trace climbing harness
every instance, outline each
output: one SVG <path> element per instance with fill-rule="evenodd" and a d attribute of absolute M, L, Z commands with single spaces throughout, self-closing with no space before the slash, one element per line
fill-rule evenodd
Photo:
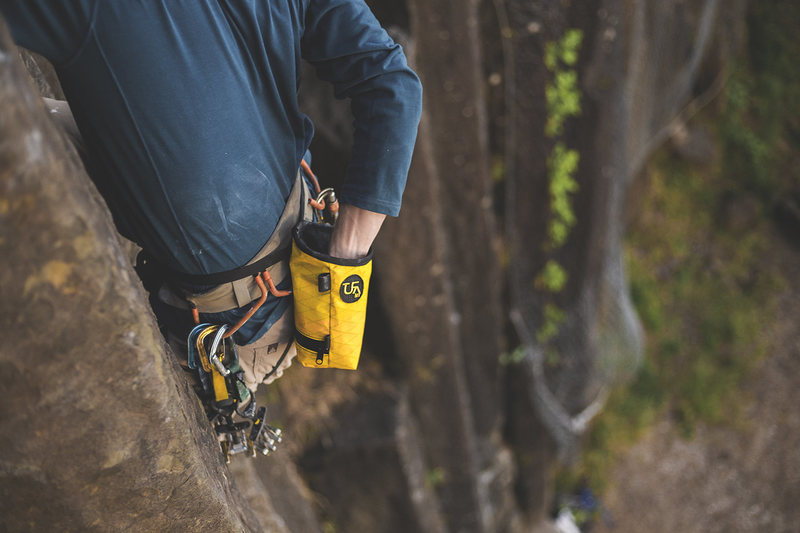
<path fill-rule="evenodd" d="M 332 227 L 338 215 L 338 200 L 332 188 L 321 189 L 318 180 L 306 162 L 302 160 L 295 183 L 275 230 L 259 253 L 246 265 L 221 273 L 197 275 L 175 272 L 142 253 L 137 261 L 137 270 L 144 281 L 149 273 L 149 290 L 157 290 L 159 299 L 169 305 L 189 311 L 195 324 L 187 339 L 188 367 L 197 374 L 202 390 L 198 392 L 217 436 L 226 461 L 240 453 L 268 455 L 282 440 L 281 430 L 266 423 L 267 407 L 257 407 L 254 396 L 245 384 L 244 374 L 232 336 L 257 312 L 269 297 L 281 298 L 294 294 L 296 326 L 294 340 L 301 364 L 314 367 L 356 368 L 361 347 L 372 253 L 364 260 L 340 260 L 327 255 Z M 249 310 L 234 324 L 201 323 L 200 313 L 216 313 L 249 305 Z M 291 275 L 297 291 L 279 290 L 274 281 Z M 265 379 L 277 370 L 291 347 L 291 339 L 279 361 Z M 195 294 L 180 287 L 212 287 Z M 313 277 L 314 295 L 309 290 L 309 276 Z M 313 192 L 306 186 L 304 175 L 313 186 Z M 294 276 L 295 267 L 304 274 Z M 328 280 L 323 292 L 322 279 Z"/>

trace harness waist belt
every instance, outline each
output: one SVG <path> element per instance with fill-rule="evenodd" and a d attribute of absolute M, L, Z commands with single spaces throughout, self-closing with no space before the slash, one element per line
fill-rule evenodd
<path fill-rule="evenodd" d="M 158 263 L 158 269 L 166 280 L 173 282 L 180 288 L 186 285 L 199 286 L 220 285 L 259 274 L 279 262 L 289 258 L 292 247 L 288 244 L 273 251 L 256 261 L 227 271 L 209 274 L 191 274 L 179 272 Z M 151 256 L 148 260 L 155 261 Z"/>

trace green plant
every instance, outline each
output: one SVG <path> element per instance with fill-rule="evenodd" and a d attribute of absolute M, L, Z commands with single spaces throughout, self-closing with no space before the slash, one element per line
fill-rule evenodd
<path fill-rule="evenodd" d="M 548 302 L 544 307 L 542 324 L 536 333 L 536 338 L 537 342 L 544 344 L 556 336 L 561 325 L 564 321 L 566 317 L 564 311 L 554 304 Z"/>
<path fill-rule="evenodd" d="M 580 114 L 580 95 L 577 82 L 577 73 L 573 68 L 577 62 L 583 33 L 576 29 L 570 29 L 557 41 L 548 43 L 545 48 L 545 65 L 552 74 L 552 78 L 545 88 L 547 107 L 547 120 L 544 133 L 549 137 L 556 138 L 562 135 L 565 119 Z M 574 176 L 578 169 L 579 155 L 577 151 L 568 149 L 562 140 L 558 140 L 554 145 L 547 161 L 549 188 L 549 215 L 547 231 L 547 240 L 544 244 L 544 249 L 551 253 L 564 245 L 576 218 L 571 202 L 571 195 L 579 189 Z M 538 290 L 553 294 L 563 290 L 568 280 L 568 273 L 552 256 L 536 277 L 534 284 Z M 546 343 L 555 337 L 565 319 L 564 311 L 552 302 L 548 302 L 543 305 L 542 321 L 536 333 L 537 342 Z M 558 353 L 550 348 L 548 359 L 554 365 L 559 359 Z"/>
<path fill-rule="evenodd" d="M 546 66 L 553 74 L 552 81 L 546 85 L 545 94 L 548 110 L 548 116 L 544 132 L 550 137 L 554 137 L 562 133 L 564 121 L 571 116 L 577 116 L 580 112 L 580 93 L 578 88 L 576 71 L 572 69 L 576 63 L 583 36 L 582 30 L 571 29 L 566 31 L 560 40 L 548 43 L 545 48 L 544 62 Z"/>
<path fill-rule="evenodd" d="M 578 170 L 579 156 L 578 151 L 567 149 L 563 142 L 559 142 L 554 147 L 548 160 L 548 166 L 550 182 L 550 208 L 551 216 L 548 229 L 549 248 L 554 249 L 561 247 L 565 242 L 571 228 L 576 222 L 575 214 L 570 201 L 570 195 L 578 190 L 578 185 L 574 178 L 574 174 Z"/>
<path fill-rule="evenodd" d="M 524 348 L 521 346 L 519 346 L 510 352 L 505 352 L 500 355 L 499 361 L 501 365 L 506 366 L 511 365 L 515 365 L 521 363 L 524 359 L 526 354 Z"/>
<path fill-rule="evenodd" d="M 577 81 L 577 73 L 573 68 L 576 64 L 583 35 L 580 30 L 570 29 L 557 41 L 548 43 L 545 48 L 545 65 L 552 74 L 552 78 L 545 88 L 547 107 L 547 119 L 544 131 L 548 137 L 557 138 L 563 134 L 563 127 L 566 119 L 580 114 L 580 94 Z M 569 196 L 579 189 L 574 176 L 578 169 L 579 155 L 577 151 L 568 149 L 563 141 L 559 140 L 554 145 L 547 161 L 550 203 L 550 219 L 548 225 L 548 241 L 545 248 L 552 250 L 562 247 L 576 219 Z"/>
<path fill-rule="evenodd" d="M 568 278 L 568 274 L 566 271 L 560 264 L 553 260 L 549 260 L 537 277 L 535 284 L 537 288 L 551 292 L 558 292 L 562 290 L 566 283 Z"/>
<path fill-rule="evenodd" d="M 434 468 L 427 470 L 425 476 L 425 482 L 428 487 L 435 488 L 440 486 L 444 483 L 446 476 L 444 470 L 440 467 L 434 467 Z"/>

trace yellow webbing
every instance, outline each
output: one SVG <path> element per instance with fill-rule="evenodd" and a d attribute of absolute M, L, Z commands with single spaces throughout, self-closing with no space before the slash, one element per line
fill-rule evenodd
<path fill-rule="evenodd" d="M 215 395 L 215 399 L 217 402 L 225 400 L 229 398 L 228 390 L 227 389 L 225 379 L 216 368 L 212 368 L 212 381 Z"/>

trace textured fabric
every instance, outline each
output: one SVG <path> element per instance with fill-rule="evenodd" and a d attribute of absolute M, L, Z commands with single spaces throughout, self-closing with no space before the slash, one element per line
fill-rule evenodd
<path fill-rule="evenodd" d="M 0 0 L 0 7 L 17 42 L 53 61 L 87 148 L 89 172 L 110 207 L 119 230 L 164 263 L 180 271 L 202 274 L 228 270 L 248 262 L 272 233 L 314 130 L 310 120 L 300 112 L 297 102 L 301 58 L 313 64 L 319 77 L 331 82 L 337 97 L 350 98 L 355 128 L 354 147 L 340 201 L 393 216 L 398 213 L 421 108 L 419 79 L 407 66 L 402 51 L 381 28 L 362 0 L 215 0 L 103 0 Z"/>
<path fill-rule="evenodd" d="M 330 236 L 329 226 L 313 223 L 302 223 L 294 230 L 290 266 L 293 287 L 297 358 L 305 367 L 356 369 L 360 356 L 365 325 L 369 283 L 372 267 L 372 256 L 357 260 L 345 260 L 333 258 L 325 253 Z"/>
<path fill-rule="evenodd" d="M 253 343 L 239 348 L 239 364 L 245 372 L 245 385 L 254 392 L 260 383 L 269 384 L 283 375 L 284 371 L 290 367 L 296 354 L 293 337 L 294 329 L 293 313 L 291 306 L 283 315 L 260 339 Z"/>
<path fill-rule="evenodd" d="M 191 290 L 183 290 L 168 283 L 164 283 L 159 290 L 159 296 L 165 303 L 186 311 L 191 309 L 190 304 L 194 304 L 201 313 L 216 313 L 239 307 L 244 307 L 261 297 L 262 293 L 252 275 L 231 282 L 220 284 L 212 289 L 197 293 Z M 256 263 L 261 259 L 280 252 L 284 257 L 276 261 L 266 269 L 272 280 L 279 282 L 289 276 L 289 260 L 292 230 L 300 220 L 312 220 L 314 210 L 308 202 L 311 192 L 299 171 L 294 186 L 275 229 L 265 245 L 248 264 Z M 261 271 L 265 271 L 262 266 Z"/>

